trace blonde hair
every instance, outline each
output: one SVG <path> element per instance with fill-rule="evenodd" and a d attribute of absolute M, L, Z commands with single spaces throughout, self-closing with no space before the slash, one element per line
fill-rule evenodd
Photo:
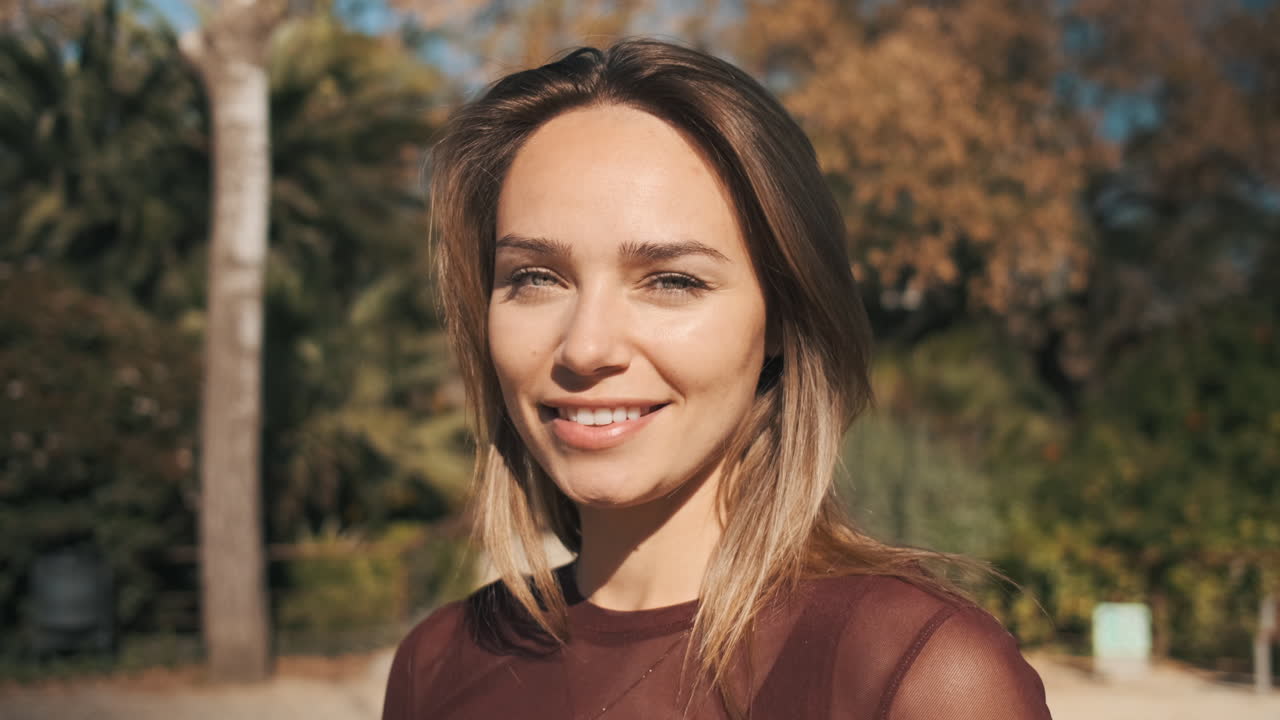
<path fill-rule="evenodd" d="M 754 404 L 725 451 L 719 501 L 724 521 L 723 535 L 705 573 L 689 651 L 698 671 L 724 693 L 725 670 L 749 636 L 751 620 L 780 590 L 807 576 L 830 573 L 892 574 L 945 591 L 949 588 L 921 565 L 938 553 L 888 546 L 858 531 L 848 520 L 835 493 L 834 472 L 844 431 L 869 402 L 870 329 L 847 259 L 844 223 L 805 134 L 773 96 L 742 70 L 707 54 L 655 40 L 624 40 L 602 51 L 583 47 L 548 65 L 509 75 L 453 115 L 431 157 L 431 208 L 438 236 L 436 257 L 441 306 L 473 411 L 478 444 L 475 504 L 478 534 L 512 599 L 542 630 L 561 640 L 567 637 L 566 603 L 541 546 L 540 527 L 550 527 L 571 552 L 581 548 L 577 510 L 532 458 L 507 416 L 487 344 L 487 309 L 492 284 L 496 205 L 504 176 L 524 140 L 549 119 L 572 109 L 613 103 L 643 110 L 678 128 L 703 153 L 729 192 L 763 291 L 778 353 L 765 364 Z"/>

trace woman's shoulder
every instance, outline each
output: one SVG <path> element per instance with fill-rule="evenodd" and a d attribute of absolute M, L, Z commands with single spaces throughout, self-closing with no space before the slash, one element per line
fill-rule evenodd
<path fill-rule="evenodd" d="M 935 650 L 939 645 L 962 646 L 969 652 L 993 647 L 1018 653 L 1016 640 L 996 618 L 975 602 L 942 586 L 934 586 L 926 581 L 887 575 L 848 575 L 811 580 L 813 603 L 832 606 L 827 615 L 836 617 L 842 628 L 842 635 L 865 645 L 873 639 L 880 648 L 890 649 L 901 655 L 904 664 L 917 660 L 925 650 Z"/>
<path fill-rule="evenodd" d="M 443 665 L 450 646 L 454 645 L 464 617 L 464 601 L 457 601 L 439 607 L 417 622 L 401 641 L 394 654 L 385 694 L 383 716 L 384 720 L 409 720 L 417 715 L 417 709 L 422 707 L 422 694 L 433 684 Z"/>
<path fill-rule="evenodd" d="M 888 611 L 899 625 L 921 625 L 937 613 L 950 613 L 977 607 L 972 602 L 958 594 L 949 592 L 941 587 L 932 587 L 925 581 L 884 574 L 844 574 L 813 577 L 802 582 L 810 603 L 822 607 L 829 607 L 850 622 L 880 616 Z"/>
<path fill-rule="evenodd" d="M 447 654 L 455 660 L 471 662 L 495 656 L 502 657 L 514 655 L 543 656 L 560 645 L 528 613 L 502 581 L 496 580 L 475 590 L 464 598 L 442 605 L 417 623 L 402 640 L 398 652 L 416 659 L 419 675 L 428 662 Z"/>
<path fill-rule="evenodd" d="M 420 682 L 425 676 L 433 673 L 434 667 L 450 646 L 454 645 L 465 623 L 466 609 L 466 600 L 458 600 L 437 607 L 416 623 L 398 644 L 392 669 L 400 668 Z"/>
<path fill-rule="evenodd" d="M 431 653 L 418 652 L 422 648 L 438 650 L 452 642 L 454 636 L 462 627 L 465 621 L 467 599 L 447 603 L 432 610 L 424 617 L 414 624 L 401 641 L 399 651 L 411 653 L 415 658 L 425 657 Z"/>
<path fill-rule="evenodd" d="M 860 657 L 870 662 L 870 649 L 874 649 L 881 663 L 892 663 L 918 643 L 925 642 L 935 629 L 958 614 L 964 616 L 964 621 L 979 621 L 986 614 L 965 598 L 919 581 L 884 574 L 844 574 L 815 577 L 804 580 L 794 597 L 804 604 L 793 608 L 803 614 L 794 631 L 819 636 L 823 642 L 863 648 Z"/>
<path fill-rule="evenodd" d="M 848 703 L 862 711 L 875 706 L 881 717 L 904 719 L 945 716 L 960 718 L 1049 718 L 1040 678 L 1023 657 L 1014 638 L 997 619 L 972 601 L 927 584 L 885 575 L 851 575 L 810 580 L 811 606 L 806 612 L 828 617 L 823 632 L 835 633 L 834 671 L 838 705 Z"/>

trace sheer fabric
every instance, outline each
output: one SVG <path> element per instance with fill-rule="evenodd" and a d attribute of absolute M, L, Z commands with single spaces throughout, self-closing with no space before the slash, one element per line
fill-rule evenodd
<path fill-rule="evenodd" d="M 383 720 L 445 720 L 519 718 L 534 720 L 632 720 L 685 717 L 709 720 L 736 718 L 852 718 L 860 720 L 1049 720 L 1042 682 L 1018 651 L 1015 640 L 986 612 L 952 599 L 940 597 L 901 580 L 880 576 L 849 576 L 808 580 L 775 608 L 756 619 L 749 646 L 733 666 L 728 700 L 712 689 L 689 698 L 689 673 L 682 672 L 697 601 L 659 609 L 623 613 L 599 608 L 580 598 L 568 573 L 560 574 L 569 605 L 571 639 L 563 646 L 529 628 L 499 586 L 488 586 L 467 600 L 442 607 L 414 628 L 398 648 L 389 678 Z"/>

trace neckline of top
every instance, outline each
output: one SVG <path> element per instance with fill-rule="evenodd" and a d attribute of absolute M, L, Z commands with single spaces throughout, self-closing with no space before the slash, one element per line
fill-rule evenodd
<path fill-rule="evenodd" d="M 601 607 L 587 600 L 578 589 L 573 571 L 573 563 L 558 568 L 559 581 L 567 604 L 571 622 L 575 629 L 585 630 L 594 634 L 614 636 L 632 634 L 641 634 L 655 636 L 676 632 L 691 627 L 699 606 L 697 599 L 662 607 L 637 610 L 614 610 Z"/>

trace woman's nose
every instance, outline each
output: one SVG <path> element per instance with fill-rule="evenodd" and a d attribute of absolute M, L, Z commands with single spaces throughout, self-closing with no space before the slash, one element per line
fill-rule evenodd
<path fill-rule="evenodd" d="M 566 322 L 557 356 L 557 363 L 577 376 L 586 377 L 615 373 L 628 367 L 630 355 L 626 341 L 626 323 L 624 303 L 620 299 L 608 297 L 607 293 L 580 294 Z"/>

